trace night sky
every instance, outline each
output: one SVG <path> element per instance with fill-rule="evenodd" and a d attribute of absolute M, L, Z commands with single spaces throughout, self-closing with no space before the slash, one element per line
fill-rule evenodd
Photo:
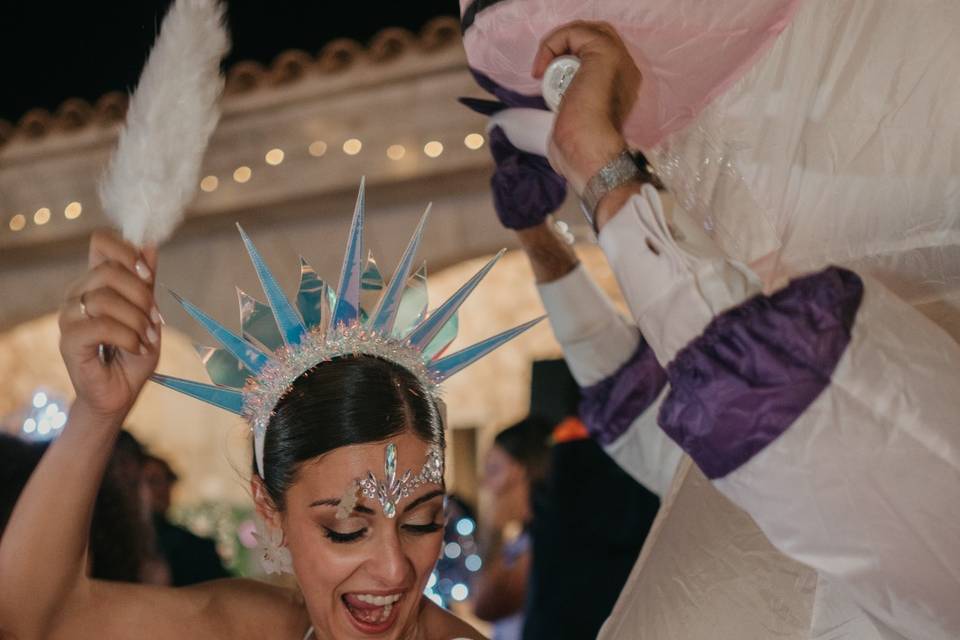
<path fill-rule="evenodd" d="M 33 106 L 53 110 L 69 97 L 81 97 L 91 102 L 110 90 L 128 90 L 133 88 L 170 0 L 99 0 L 83 1 L 1 0 L 0 5 L 0 88 L 0 118 L 15 122 Z M 393 0 L 389 2 L 331 2 L 327 0 L 227 0 L 233 47 L 226 65 L 249 58 L 266 64 L 285 49 L 302 49 L 315 55 L 328 41 L 344 36 L 365 42 L 384 27 L 399 26 L 416 31 L 434 16 L 458 14 L 457 0 Z"/>

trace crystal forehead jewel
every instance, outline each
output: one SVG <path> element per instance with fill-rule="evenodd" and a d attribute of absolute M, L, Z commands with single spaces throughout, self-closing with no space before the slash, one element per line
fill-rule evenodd
<path fill-rule="evenodd" d="M 442 304 L 428 314 L 425 265 L 414 271 L 414 263 L 430 208 L 425 211 L 388 284 L 372 256 L 364 253 L 364 180 L 361 181 L 339 281 L 334 288 L 325 283 L 301 256 L 300 261 L 300 282 L 294 304 L 290 302 L 247 234 L 240 228 L 241 237 L 267 299 L 265 303 L 237 289 L 242 331 L 235 333 L 174 292 L 175 300 L 217 340 L 219 347 L 198 346 L 198 352 L 213 384 L 156 374 L 151 377 L 158 384 L 244 417 L 252 425 L 257 472 L 263 477 L 263 443 L 273 408 L 299 376 L 321 363 L 346 355 L 372 355 L 395 363 L 412 372 L 435 398 L 440 383 L 541 321 L 542 316 L 445 356 L 458 331 L 458 309 L 503 254 L 502 250 Z"/>
<path fill-rule="evenodd" d="M 425 484 L 443 485 L 444 464 L 443 453 L 438 446 L 431 446 L 428 451 L 427 458 L 419 473 L 415 474 L 409 469 L 397 478 L 397 446 L 392 442 L 385 447 L 384 482 L 378 481 L 373 472 L 368 472 L 367 476 L 358 482 L 359 492 L 369 499 L 376 499 L 380 504 L 385 516 L 392 519 L 396 516 L 398 503 Z"/>

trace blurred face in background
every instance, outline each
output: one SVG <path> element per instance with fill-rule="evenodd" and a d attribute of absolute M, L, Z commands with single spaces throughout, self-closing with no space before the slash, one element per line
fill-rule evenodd
<path fill-rule="evenodd" d="M 109 480 L 117 489 L 130 510 L 141 518 L 145 517 L 145 494 L 142 476 L 144 457 L 137 447 L 129 445 L 129 439 L 119 442 L 112 455 L 107 468 L 107 476 Z"/>
<path fill-rule="evenodd" d="M 110 463 L 108 471 L 111 475 L 112 479 L 130 495 L 137 495 L 141 478 L 142 462 L 137 455 L 129 451 L 122 449 L 118 449 L 114 453 Z"/>
<path fill-rule="evenodd" d="M 503 448 L 495 443 L 489 450 L 485 460 L 481 487 L 490 494 L 494 527 L 501 527 L 511 522 L 526 522 L 530 516 L 530 496 L 528 475 L 524 466 L 517 461 Z"/>
<path fill-rule="evenodd" d="M 169 510 L 171 502 L 171 492 L 174 482 L 170 469 L 161 461 L 149 458 L 143 463 L 142 478 L 147 494 L 147 500 L 151 513 L 162 516 Z"/>
<path fill-rule="evenodd" d="M 489 450 L 485 460 L 482 483 L 484 488 L 497 496 L 501 496 L 519 484 L 526 484 L 527 479 L 525 468 L 500 446 L 495 443 Z"/>

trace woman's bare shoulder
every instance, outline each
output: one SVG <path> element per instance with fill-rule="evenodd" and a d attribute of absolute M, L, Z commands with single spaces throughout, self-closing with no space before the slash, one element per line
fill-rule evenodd
<path fill-rule="evenodd" d="M 62 609 L 48 636 L 51 640 L 93 638 L 109 639 L 137 637 L 146 640 L 228 638 L 258 640 L 265 638 L 300 640 L 309 625 L 306 610 L 298 590 L 249 579 L 235 578 L 208 582 L 188 587 L 177 588 L 92 580 Z"/>
<path fill-rule="evenodd" d="M 428 640 L 450 640 L 454 639 L 485 640 L 487 639 L 469 624 L 448 611 L 438 606 L 424 597 L 424 603 L 422 613 L 423 627 L 425 631 L 425 635 Z"/>
<path fill-rule="evenodd" d="M 206 603 L 212 615 L 222 615 L 231 622 L 236 638 L 289 638 L 299 640 L 309 626 L 309 618 L 300 592 L 296 589 L 245 578 L 235 578 L 215 581 L 186 588 L 206 595 Z"/>

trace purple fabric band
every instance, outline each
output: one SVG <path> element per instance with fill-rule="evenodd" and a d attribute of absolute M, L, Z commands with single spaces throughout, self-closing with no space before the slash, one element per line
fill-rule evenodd
<path fill-rule="evenodd" d="M 459 97 L 458 102 L 475 112 L 487 116 L 491 116 L 507 108 L 507 105 L 497 100 L 491 100 L 469 97 Z"/>
<path fill-rule="evenodd" d="M 667 377 L 648 344 L 642 339 L 637 349 L 631 357 L 616 373 L 594 385 L 581 389 L 580 416 L 591 435 L 602 447 L 611 444 L 627 431 L 636 419 L 654 403 L 666 383 Z"/>
<path fill-rule="evenodd" d="M 553 170 L 545 158 L 521 151 L 512 145 L 500 127 L 494 127 L 489 133 L 489 145 L 497 167 L 491 178 L 491 186 L 494 206 L 500 220 L 505 227 L 517 230 L 533 227 L 543 222 L 546 217 L 561 206 L 566 196 L 566 181 Z"/>
<path fill-rule="evenodd" d="M 486 91 L 494 95 L 509 107 L 521 107 L 547 110 L 548 108 L 541 95 L 525 95 L 509 89 L 499 84 L 490 77 L 471 67 L 470 71 L 478 85 Z"/>
<path fill-rule="evenodd" d="M 511 144 L 501 128 L 494 126 L 489 135 L 490 150 L 496 163 L 496 169 L 491 179 L 491 184 L 494 206 L 501 222 L 505 227 L 516 230 L 528 228 L 541 224 L 547 216 L 557 210 L 566 198 L 566 181 L 554 171 L 547 160 L 539 156 L 521 151 Z M 502 87 L 486 75 L 471 69 L 474 78 L 481 87 L 496 96 L 502 103 L 468 98 L 460 98 L 461 103 L 471 109 L 488 115 L 506 107 L 524 107 L 547 110 L 546 105 L 541 96 L 526 96 Z"/>
<path fill-rule="evenodd" d="M 852 326 L 863 295 L 863 281 L 853 272 L 832 266 L 819 273 L 796 280 L 772 296 L 758 296 L 715 318 L 700 337 L 683 349 L 666 369 L 672 388 L 660 410 L 659 424 L 692 458 L 710 479 L 722 478 L 738 468 L 787 430 L 829 384 L 834 370 L 850 342 Z"/>

